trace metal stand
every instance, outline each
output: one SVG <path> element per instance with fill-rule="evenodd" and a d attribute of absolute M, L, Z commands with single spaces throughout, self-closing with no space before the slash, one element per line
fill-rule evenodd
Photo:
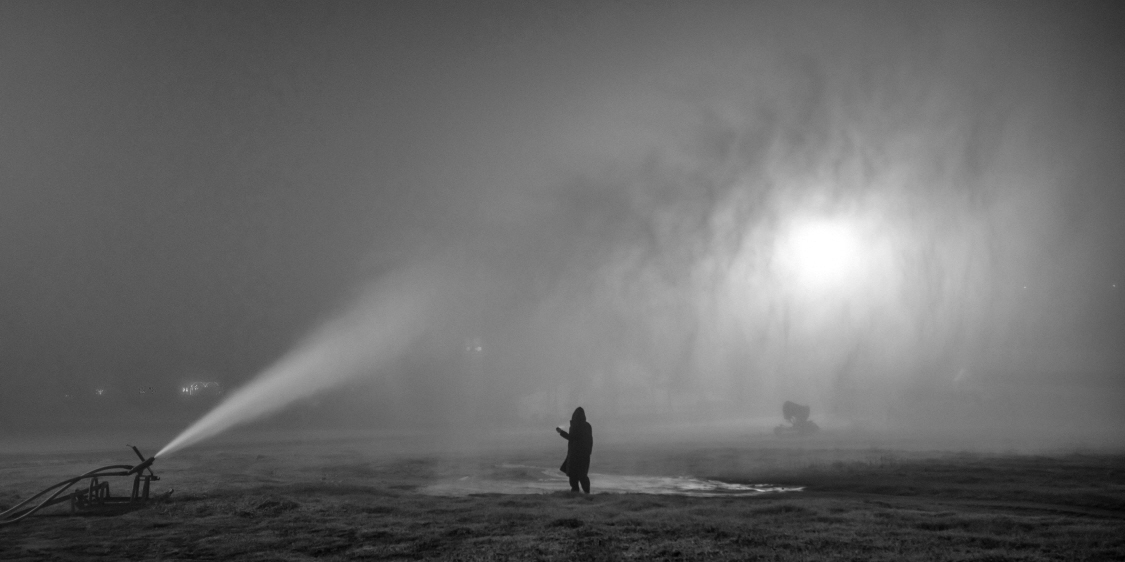
<path fill-rule="evenodd" d="M 99 468 L 56 484 L 0 514 L 0 526 L 17 522 L 48 506 L 69 501 L 72 513 L 121 513 L 142 507 L 149 502 L 150 482 L 160 479 L 151 470 L 155 457 L 146 460 L 136 446 L 131 446 L 142 462 L 136 465 L 112 465 Z M 111 476 L 129 476 L 134 475 L 131 496 L 111 496 L 108 482 L 101 482 L 101 478 Z M 65 494 L 66 490 L 83 479 L 90 479 L 87 489 L 73 491 Z M 50 493 L 48 497 L 33 507 L 24 507 L 37 499 Z M 161 502 L 172 494 L 171 490 L 155 499 Z"/>

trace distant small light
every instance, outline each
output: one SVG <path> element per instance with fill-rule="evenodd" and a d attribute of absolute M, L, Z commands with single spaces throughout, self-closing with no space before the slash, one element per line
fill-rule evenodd
<path fill-rule="evenodd" d="M 1025 285 L 1024 287 L 1023 285 L 1023 289 L 1026 289 L 1029 288 Z"/>

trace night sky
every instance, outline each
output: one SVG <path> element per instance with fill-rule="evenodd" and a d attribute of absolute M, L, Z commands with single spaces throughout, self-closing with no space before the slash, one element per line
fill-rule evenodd
<path fill-rule="evenodd" d="M 125 395 L 142 386 L 173 394 L 187 380 L 215 380 L 237 389 L 338 316 L 353 317 L 392 278 L 407 291 L 426 283 L 418 336 L 390 357 L 373 358 L 331 386 L 353 390 L 352 402 L 413 410 L 486 409 L 525 418 L 565 412 L 582 402 L 592 414 L 709 409 L 776 417 L 781 399 L 794 399 L 845 421 L 885 422 L 918 396 L 969 394 L 1011 410 L 1074 387 L 1102 398 L 1096 419 L 1121 424 L 1125 381 L 1125 19 L 1116 3 L 348 2 L 3 2 L 0 16 L 0 422 L 12 428 L 97 387 Z M 1006 388 L 1043 388 L 1024 401 L 996 402 Z M 1056 417 L 1069 417 L 1084 394 L 1059 407 Z"/>

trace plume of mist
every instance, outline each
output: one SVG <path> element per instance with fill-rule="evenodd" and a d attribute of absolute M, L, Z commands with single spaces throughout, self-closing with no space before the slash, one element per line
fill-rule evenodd
<path fill-rule="evenodd" d="M 274 413 L 300 400 L 376 372 L 394 362 L 425 330 L 433 312 L 440 276 L 432 267 L 414 266 L 388 275 L 362 292 L 357 301 L 337 316 L 328 320 L 282 357 L 247 383 L 233 392 L 212 410 L 185 430 L 158 452 L 156 456 L 168 454 L 235 427 Z"/>
<path fill-rule="evenodd" d="M 1070 194 L 1079 172 L 1106 149 L 1093 143 L 1106 134 L 1095 111 L 1071 107 L 1081 86 L 1066 81 L 1067 60 L 1036 41 L 1057 37 L 1041 14 L 1029 14 L 1026 27 L 1005 25 L 1003 14 L 982 9 L 922 15 L 901 12 L 819 15 L 796 9 L 804 30 L 770 20 L 778 29 L 722 54 L 666 60 L 640 92 L 616 84 L 585 124 L 569 125 L 570 141 L 584 171 L 535 194 L 530 208 L 545 248 L 562 240 L 567 250 L 551 290 L 542 292 L 528 322 L 538 362 L 539 386 L 519 400 L 526 411 L 558 416 L 568 404 L 584 404 L 604 413 L 682 419 L 682 415 L 774 416 L 785 398 L 811 403 L 819 414 L 879 428 L 900 423 L 926 407 L 911 396 L 942 402 L 966 379 L 999 381 L 1013 372 L 1027 380 L 1044 374 L 1044 354 L 1066 355 L 1060 333 L 1082 328 L 1084 296 L 1097 270 L 1070 258 L 1063 249 L 1082 243 L 1082 230 L 1067 224 L 1064 209 L 1083 203 Z M 844 225 L 857 248 L 838 280 L 810 283 L 793 248 L 804 227 L 822 224 Z M 1053 402 L 1051 414 L 1006 396 L 995 400 L 971 422 L 1063 418 L 1082 406 Z M 1047 375 L 1067 377 L 1114 368 L 1116 359 L 1102 349 Z M 940 419 L 912 420 L 921 425 L 970 423 L 944 411 Z M 1030 387 L 1005 386 L 996 393 L 1026 394 Z M 1105 169 L 1107 182 L 1121 182 L 1121 170 Z M 530 197 L 505 190 L 502 197 Z"/>
<path fill-rule="evenodd" d="M 784 399 L 813 405 L 813 416 L 866 425 L 993 422 L 1038 405 L 978 393 L 981 383 L 1043 364 L 1039 357 L 1066 344 L 1060 333 L 1082 330 L 1093 304 L 1081 294 L 1101 270 L 1066 250 L 1104 241 L 1075 225 L 1067 210 L 1091 205 L 1071 190 L 1091 165 L 1106 174 L 1099 181 L 1120 185 L 1124 171 L 1099 159 L 1122 140 L 1097 120 L 1106 106 L 1072 107 L 1089 78 L 1069 80 L 1077 55 L 1059 56 L 1053 47 L 1072 38 L 1053 30 L 1049 16 L 1034 10 L 1016 26 L 988 6 L 933 11 L 881 6 L 877 9 L 763 8 L 751 29 L 708 21 L 725 47 L 652 53 L 649 65 L 587 92 L 600 102 L 545 118 L 544 131 L 505 154 L 500 140 L 474 168 L 504 170 L 484 177 L 459 177 L 461 191 L 448 190 L 456 240 L 440 240 L 458 260 L 378 286 L 172 442 L 161 454 L 279 409 L 305 396 L 378 371 L 390 382 L 371 401 L 429 405 L 427 414 L 473 422 L 488 414 L 534 422 L 556 419 L 582 404 L 594 419 L 778 418 Z M 850 240 L 838 272 L 809 267 L 802 249 L 809 229 L 826 229 Z M 917 416 L 929 406 L 911 397 L 964 399 L 936 420 Z M 1059 366 L 1062 371 L 1119 369 L 1121 361 L 1102 358 Z M 527 159 L 527 146 L 541 147 L 551 158 Z M 440 326 L 441 336 L 417 346 L 419 336 Z M 986 404 L 968 417 L 963 404 Z M 1056 404 L 1061 418 L 1075 405 Z M 406 354 L 413 359 L 379 371 Z"/>

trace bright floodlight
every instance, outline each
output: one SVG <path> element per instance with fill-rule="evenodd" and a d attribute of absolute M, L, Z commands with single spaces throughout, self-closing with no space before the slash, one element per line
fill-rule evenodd
<path fill-rule="evenodd" d="M 793 224 L 785 251 L 788 263 L 798 282 L 807 288 L 824 289 L 842 286 L 848 282 L 857 269 L 856 265 L 861 253 L 860 242 L 853 226 L 841 220 L 811 219 Z"/>

